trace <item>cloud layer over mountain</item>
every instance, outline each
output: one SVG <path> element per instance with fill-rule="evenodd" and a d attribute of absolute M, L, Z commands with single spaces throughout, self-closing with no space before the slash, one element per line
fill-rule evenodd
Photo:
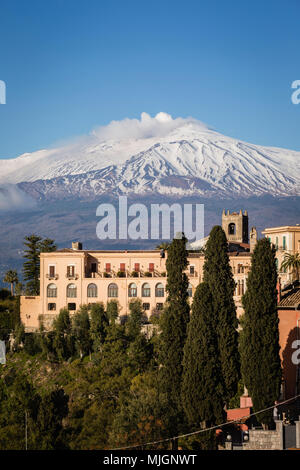
<path fill-rule="evenodd" d="M 126 118 L 120 121 L 111 121 L 108 125 L 99 127 L 92 132 L 92 135 L 96 136 L 100 141 L 111 140 L 143 139 L 159 137 L 163 137 L 186 124 L 192 123 L 195 126 L 199 126 L 199 129 L 208 128 L 201 122 L 192 118 L 182 118 L 180 117 L 173 119 L 171 115 L 164 112 L 158 113 L 155 117 L 151 117 L 147 112 L 142 112 L 140 120 Z"/>

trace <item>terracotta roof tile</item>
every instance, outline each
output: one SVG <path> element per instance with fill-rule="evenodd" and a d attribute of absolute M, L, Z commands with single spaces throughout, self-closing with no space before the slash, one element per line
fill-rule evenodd
<path fill-rule="evenodd" d="M 293 289 L 288 292 L 284 295 L 278 305 L 280 306 L 278 307 L 298 307 L 300 304 L 300 288 L 296 288 L 298 289 Z"/>

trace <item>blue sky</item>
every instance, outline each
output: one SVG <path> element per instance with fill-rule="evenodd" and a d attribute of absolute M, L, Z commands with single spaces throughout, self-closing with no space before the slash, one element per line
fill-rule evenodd
<path fill-rule="evenodd" d="M 5 80 L 7 87 L 7 105 L 0 105 L 0 158 L 11 158 L 25 152 L 30 152 L 91 131 L 94 127 L 127 117 L 136 118 L 144 111 L 154 115 L 160 110 L 181 117 L 193 116 L 225 134 L 258 144 L 284 147 L 300 150 L 300 106 L 291 103 L 291 83 L 300 78 L 300 31 L 299 26 L 300 4 L 298 0 L 265 0 L 261 1 L 219 0 L 196 1 L 142 0 L 88 0 L 84 1 L 68 0 L 11 0 L 1 3 L 0 50 L 0 80 Z"/>

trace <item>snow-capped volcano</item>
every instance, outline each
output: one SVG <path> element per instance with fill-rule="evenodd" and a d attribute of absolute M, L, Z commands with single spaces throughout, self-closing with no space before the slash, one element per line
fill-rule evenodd
<path fill-rule="evenodd" d="M 36 199 L 62 199 L 72 197 L 91 197 L 105 193 L 130 193 L 141 194 L 151 192 L 162 194 L 195 195 L 228 197 L 270 194 L 279 196 L 300 195 L 300 152 L 249 144 L 223 135 L 192 118 L 180 118 L 174 119 L 166 113 L 160 113 L 153 118 L 143 112 L 141 120 L 131 119 L 112 122 L 107 126 L 95 130 L 88 136 L 81 138 L 70 144 L 48 150 L 42 150 L 10 160 L 0 160 L 0 184 L 9 183 L 16 184 Z"/>

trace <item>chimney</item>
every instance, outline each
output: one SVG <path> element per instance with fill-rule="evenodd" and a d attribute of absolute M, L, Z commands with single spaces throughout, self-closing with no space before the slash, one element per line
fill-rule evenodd
<path fill-rule="evenodd" d="M 276 285 L 277 293 L 277 303 L 279 304 L 281 300 L 281 280 L 282 279 L 278 278 L 277 287 Z"/>
<path fill-rule="evenodd" d="M 80 242 L 72 242 L 72 249 L 75 250 L 82 250 L 82 243 Z"/>

